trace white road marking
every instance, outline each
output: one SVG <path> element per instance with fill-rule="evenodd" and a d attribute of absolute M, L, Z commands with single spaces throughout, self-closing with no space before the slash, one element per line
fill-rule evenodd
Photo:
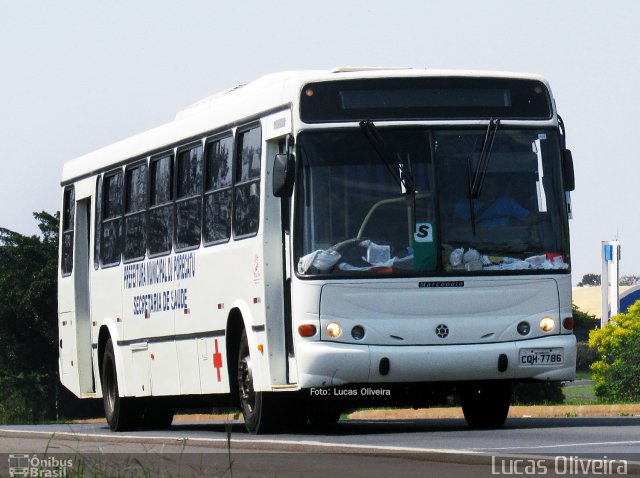
<path fill-rule="evenodd" d="M 535 445 L 537 446 L 530 445 L 526 446 L 506 447 L 475 448 L 470 449 L 472 450 L 477 451 L 508 450 L 529 449 L 538 449 L 555 448 L 570 447 L 591 446 L 614 445 L 627 445 L 640 444 L 640 441 L 616 441 L 612 442 L 598 442 L 576 443 L 566 444 L 544 445 Z"/>
<path fill-rule="evenodd" d="M 427 453 L 450 454 L 484 455 L 481 451 L 454 449 L 443 449 L 378 445 L 371 445 L 349 444 L 337 442 L 326 442 L 299 440 L 245 439 L 231 438 L 231 445 L 246 443 L 271 445 L 277 444 L 282 445 L 311 446 L 321 448 L 345 448 L 357 450 L 400 452 L 414 452 Z M 139 435 L 109 434 L 102 434 L 67 432 L 46 432 L 31 430 L 0 429 L 0 433 L 15 434 L 21 434 L 46 435 L 54 438 L 69 438 L 78 440 L 97 439 L 102 438 L 111 441 L 118 439 L 142 441 L 146 440 L 167 442 L 172 441 L 186 445 L 196 443 L 205 444 L 218 443 L 223 445 L 227 443 L 227 438 L 201 438 Z"/>

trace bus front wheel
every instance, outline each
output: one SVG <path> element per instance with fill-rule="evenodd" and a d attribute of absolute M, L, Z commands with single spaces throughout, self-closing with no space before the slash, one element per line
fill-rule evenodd
<path fill-rule="evenodd" d="M 279 397 L 272 392 L 263 392 L 255 391 L 254 384 L 254 371 L 250 355 L 246 331 L 243 332 L 240 342 L 238 360 L 238 375 L 237 373 L 239 399 L 246 427 L 249 432 L 255 434 L 261 434 L 279 431 L 278 420 L 282 420 L 282 412 L 286 412 L 279 406 L 282 402 Z"/>
<path fill-rule="evenodd" d="M 485 429 L 498 428 L 502 426 L 506 420 L 510 406 L 511 394 L 511 384 L 507 381 L 499 381 L 493 382 L 489 381 L 466 384 L 460 387 L 460 395 L 464 417 L 470 427 L 477 429 Z"/>
<path fill-rule="evenodd" d="M 103 399 L 105 414 L 109 426 L 112 431 L 124 431 L 137 429 L 140 425 L 143 410 L 140 401 L 134 398 L 124 398 L 120 397 L 118 388 L 117 373 L 114 350 L 112 340 L 108 339 L 105 349 L 102 365 L 101 375 Z"/>

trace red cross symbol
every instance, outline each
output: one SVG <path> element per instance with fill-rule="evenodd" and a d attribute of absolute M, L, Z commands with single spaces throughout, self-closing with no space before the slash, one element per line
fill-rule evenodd
<path fill-rule="evenodd" d="M 217 373 L 217 381 L 221 383 L 221 368 L 223 367 L 222 356 L 218 349 L 218 339 L 215 339 L 214 344 L 215 342 L 215 352 L 213 355 L 213 365 L 216 369 Z"/>

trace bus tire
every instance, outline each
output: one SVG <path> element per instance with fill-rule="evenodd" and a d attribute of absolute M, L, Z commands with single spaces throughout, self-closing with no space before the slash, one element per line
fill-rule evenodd
<path fill-rule="evenodd" d="M 467 423 L 471 428 L 478 429 L 487 429 L 500 428 L 506 420 L 510 406 L 511 394 L 511 383 L 507 381 L 489 381 L 466 384 L 460 388 L 460 394 L 463 413 Z"/>
<path fill-rule="evenodd" d="M 253 371 L 247 338 L 245 329 L 241 336 L 238 357 L 238 371 L 237 376 L 239 400 L 244 419 L 245 425 L 248 431 L 253 434 L 260 434 L 277 432 L 279 428 L 277 421 L 280 416 L 279 398 L 273 392 L 263 392 L 255 391 L 254 384 Z"/>
<path fill-rule="evenodd" d="M 120 397 L 118 385 L 116 364 L 113 344 L 110 337 L 106 343 L 102 366 L 101 376 L 103 399 L 105 414 L 109 426 L 112 431 L 125 431 L 137 429 L 139 427 L 142 416 L 142 407 L 140 401 L 134 398 L 126 398 Z"/>

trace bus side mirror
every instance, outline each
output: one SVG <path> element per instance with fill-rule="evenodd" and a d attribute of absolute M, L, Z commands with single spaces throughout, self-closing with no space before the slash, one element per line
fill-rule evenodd
<path fill-rule="evenodd" d="M 282 153 L 275 156 L 273 171 L 273 195 L 280 198 L 289 197 L 292 195 L 295 178 L 295 156 L 292 154 L 286 154 Z"/>
<path fill-rule="evenodd" d="M 565 191 L 573 191 L 575 188 L 575 179 L 573 162 L 572 155 L 571 151 L 567 149 L 562 149 L 562 165 L 563 173 L 564 187 Z"/>

